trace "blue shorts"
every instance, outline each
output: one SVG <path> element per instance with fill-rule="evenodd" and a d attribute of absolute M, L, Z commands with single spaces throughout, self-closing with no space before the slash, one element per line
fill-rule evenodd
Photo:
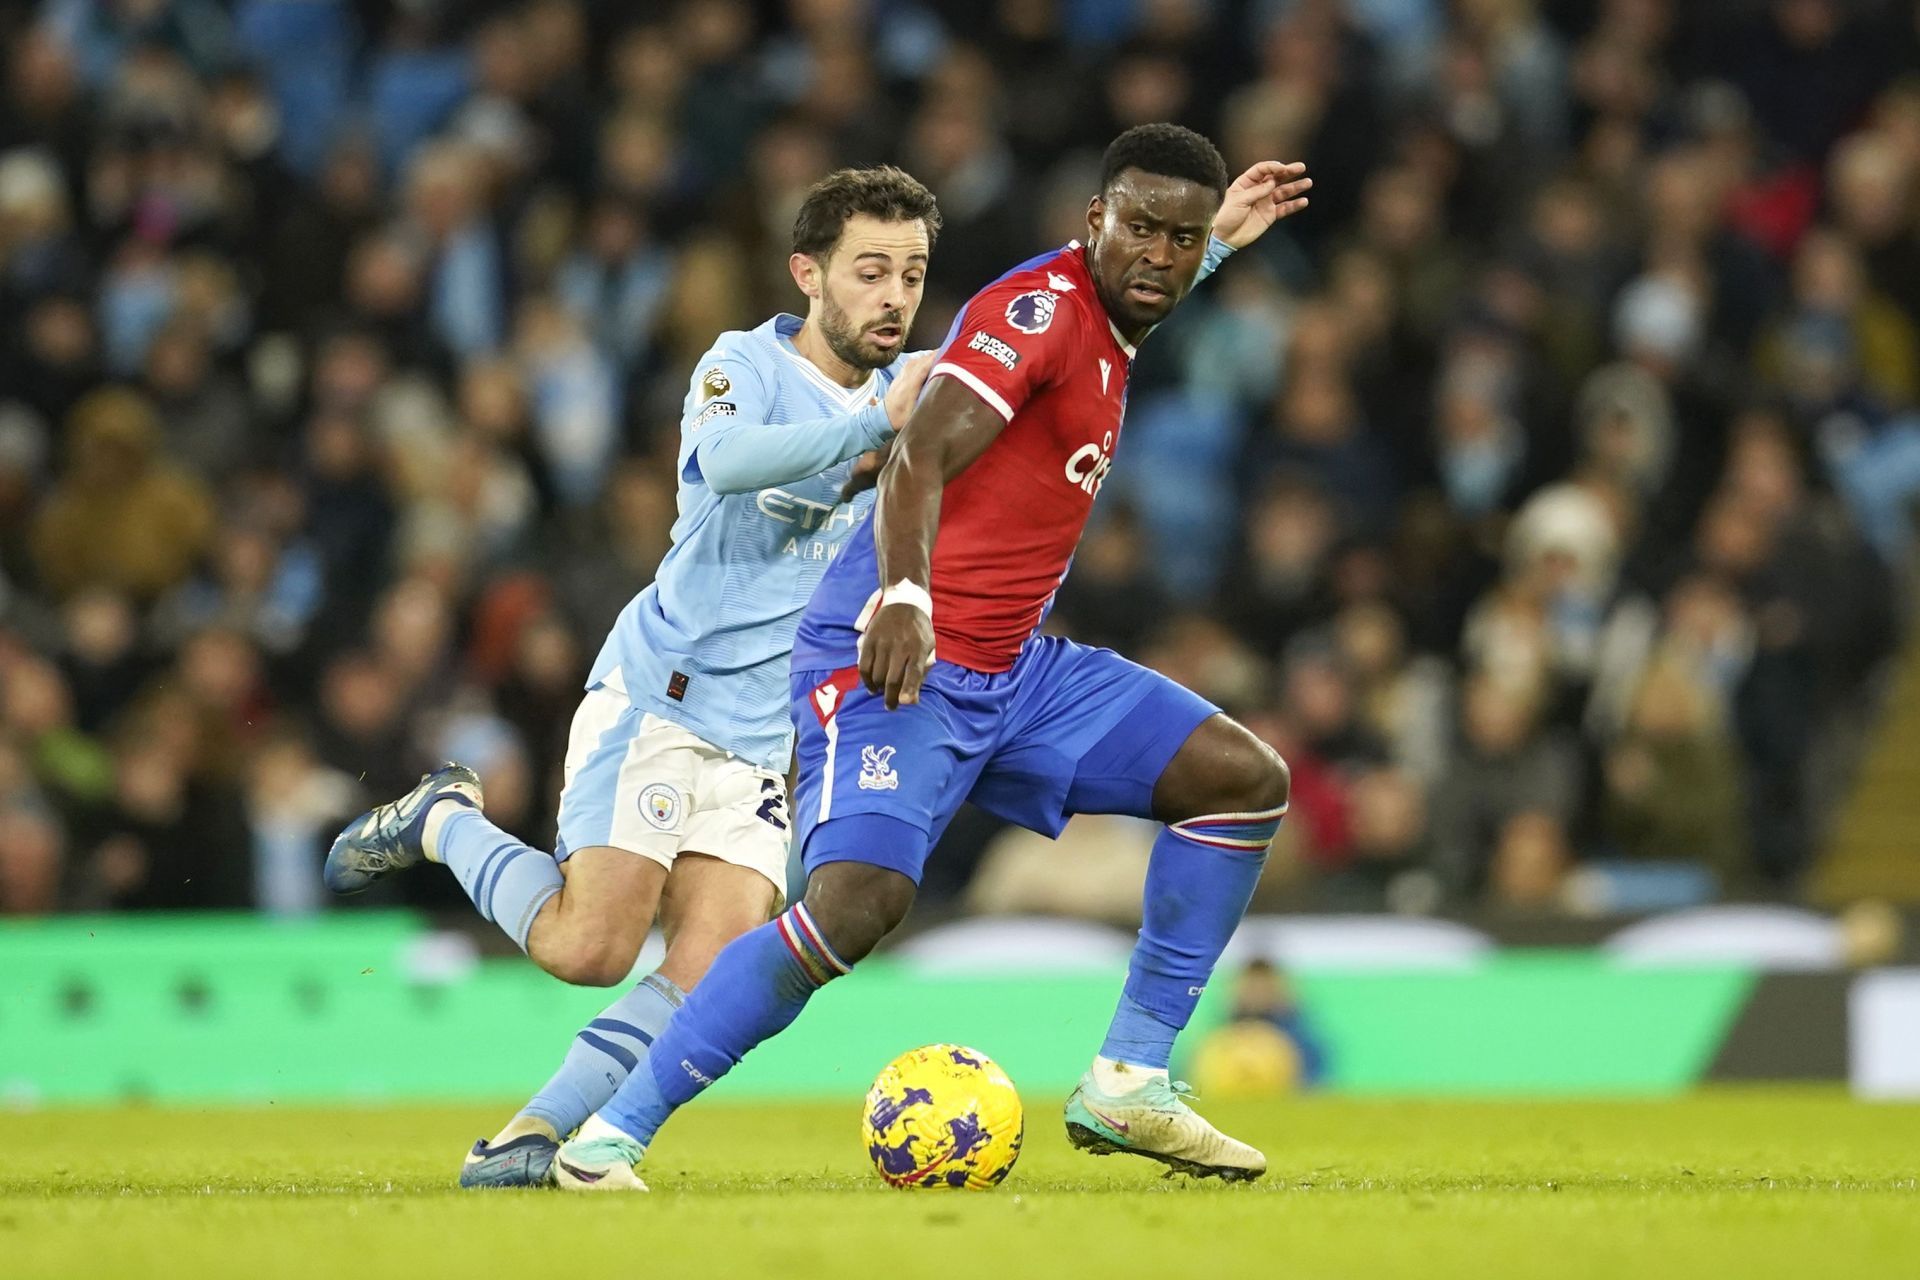
<path fill-rule="evenodd" d="M 1152 817 L 1153 786 L 1192 731 L 1219 709 L 1184 687 L 1113 652 L 1043 635 L 1028 642 L 1010 671 L 988 675 L 937 660 L 927 675 L 918 704 L 887 711 L 883 695 L 867 692 L 855 669 L 793 673 L 799 779 L 794 799 L 795 836 L 806 870 L 835 861 L 856 861 L 895 869 L 918 883 L 928 854 L 964 800 L 1042 835 L 1057 836 L 1071 814 L 1084 812 Z"/>

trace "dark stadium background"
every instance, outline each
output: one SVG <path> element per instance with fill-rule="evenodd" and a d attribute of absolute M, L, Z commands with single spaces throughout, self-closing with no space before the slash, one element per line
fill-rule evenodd
<path fill-rule="evenodd" d="M 1750 897 L 1838 905 L 1913 892 L 1920 696 L 1902 697 L 1920 474 L 1920 7 L 1902 3 L 1456 0 L 795 0 L 791 4 L 53 0 L 0 10 L 0 914 L 246 907 L 285 916 L 325 910 L 317 860 L 339 821 L 450 755 L 481 769 L 494 818 L 537 845 L 550 841 L 564 732 L 595 647 L 668 546 L 678 405 L 694 361 L 716 333 L 794 307 L 784 240 L 801 191 L 834 165 L 894 161 L 934 187 L 946 218 L 914 346 L 936 342 L 960 299 L 1013 262 L 1076 234 L 1102 143 L 1128 124 L 1170 118 L 1209 132 L 1236 169 L 1259 157 L 1308 162 L 1313 207 L 1228 265 L 1142 350 L 1120 457 L 1053 624 L 1149 661 L 1248 720 L 1291 761 L 1295 806 L 1260 897 L 1263 908 L 1461 913 L 1508 928 Z M 1148 837 L 1120 822 L 1077 826 L 1057 850 L 970 817 L 955 826 L 928 880 L 929 919 L 967 911 L 1135 914 Z M 452 878 L 427 872 L 368 900 L 465 913 Z"/>

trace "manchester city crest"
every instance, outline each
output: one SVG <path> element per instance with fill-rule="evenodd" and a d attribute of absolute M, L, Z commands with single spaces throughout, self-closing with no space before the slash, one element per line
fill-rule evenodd
<path fill-rule="evenodd" d="M 643 817 L 652 825 L 663 830 L 671 830 L 677 825 L 680 808 L 680 797 L 676 789 L 665 783 L 654 783 L 644 788 L 640 795 L 640 806 Z"/>

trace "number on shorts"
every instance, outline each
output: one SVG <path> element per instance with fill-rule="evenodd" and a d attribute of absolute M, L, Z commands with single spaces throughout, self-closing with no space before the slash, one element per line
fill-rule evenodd
<path fill-rule="evenodd" d="M 781 784 L 772 779 L 763 779 L 762 790 L 766 794 L 757 811 L 757 816 L 783 832 L 789 828 L 785 810 L 785 799 Z"/>

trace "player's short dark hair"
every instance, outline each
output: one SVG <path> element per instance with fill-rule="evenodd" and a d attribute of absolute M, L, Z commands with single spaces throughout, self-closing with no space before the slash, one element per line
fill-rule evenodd
<path fill-rule="evenodd" d="M 1100 189 L 1104 194 L 1122 172 L 1130 168 L 1157 175 L 1192 181 L 1224 197 L 1230 180 L 1224 159 L 1211 141 L 1195 131 L 1170 123 L 1154 123 L 1132 127 L 1113 140 L 1104 153 Z"/>
<path fill-rule="evenodd" d="M 933 192 L 906 172 L 889 164 L 869 167 L 839 169 L 816 182 L 807 192 L 793 225 L 793 252 L 818 257 L 827 256 L 837 244 L 849 219 L 860 214 L 888 222 L 921 220 L 927 230 L 930 248 L 942 224 Z"/>

